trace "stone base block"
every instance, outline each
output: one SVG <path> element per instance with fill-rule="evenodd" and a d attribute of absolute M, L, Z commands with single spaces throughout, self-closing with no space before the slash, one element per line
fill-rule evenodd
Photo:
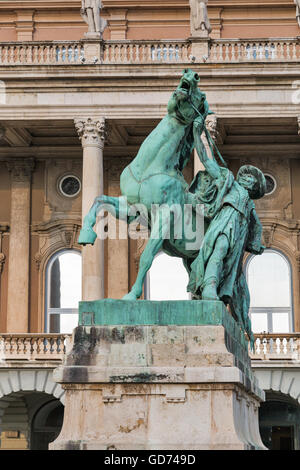
<path fill-rule="evenodd" d="M 80 326 L 74 330 L 74 343 L 64 365 L 54 371 L 54 378 L 65 390 L 65 413 L 62 431 L 56 441 L 49 446 L 52 450 L 73 449 L 123 450 L 146 449 L 190 450 L 265 449 L 260 438 L 258 424 L 258 407 L 264 396 L 251 372 L 247 343 L 233 319 L 221 302 L 209 302 L 193 301 L 184 303 L 185 311 L 181 317 L 174 306 L 174 324 L 164 325 L 163 312 L 170 312 L 172 302 L 146 306 L 147 315 L 140 315 L 141 303 L 132 302 L 130 316 L 124 314 L 130 303 L 125 301 L 100 301 L 84 303 L 85 315 L 81 315 L 81 323 L 95 322 L 95 317 L 100 325 Z M 124 325 L 109 324 L 109 308 L 114 323 L 119 309 L 119 317 L 127 319 Z M 210 317 L 210 324 L 204 324 Z M 152 320 L 153 324 L 144 324 Z M 192 317 L 194 324 L 189 324 Z M 197 318 L 197 303 L 199 314 Z"/>

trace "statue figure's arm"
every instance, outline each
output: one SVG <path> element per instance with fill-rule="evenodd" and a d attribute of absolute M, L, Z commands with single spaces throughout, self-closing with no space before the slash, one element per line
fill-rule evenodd
<path fill-rule="evenodd" d="M 263 253 L 265 248 L 262 244 L 261 242 L 262 238 L 263 228 L 261 223 L 255 210 L 255 207 L 251 212 L 250 220 L 249 225 L 250 223 L 249 232 L 249 236 L 246 248 L 247 251 L 254 254 L 259 255 Z"/>
<path fill-rule="evenodd" d="M 218 179 L 221 175 L 220 168 L 216 161 L 209 158 L 206 151 L 205 147 L 201 138 L 202 133 L 204 129 L 204 122 L 203 118 L 199 117 L 194 121 L 193 128 L 194 140 L 196 149 L 201 162 L 204 166 L 206 170 L 213 179 Z"/>

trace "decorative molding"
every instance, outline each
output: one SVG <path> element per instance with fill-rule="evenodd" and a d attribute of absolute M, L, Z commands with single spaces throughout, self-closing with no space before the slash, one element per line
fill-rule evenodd
<path fill-rule="evenodd" d="M 16 17 L 15 26 L 16 24 L 17 40 L 20 41 L 32 41 L 33 39 L 34 25 L 34 15 L 35 11 L 26 9 L 26 10 L 20 9 L 22 10 L 17 10 L 15 11 Z"/>
<path fill-rule="evenodd" d="M 107 137 L 106 132 L 106 125 L 105 118 L 102 117 L 98 119 L 88 118 L 78 118 L 74 119 L 75 127 L 78 134 L 83 148 L 85 147 L 94 146 L 99 147 L 103 149 Z"/>
<path fill-rule="evenodd" d="M 80 192 L 75 196 L 70 198 L 63 195 L 59 189 L 59 183 L 64 176 L 71 174 L 78 178 L 81 182 L 82 176 L 82 160 L 73 158 L 71 159 L 62 159 L 60 160 L 50 159 L 46 162 L 45 169 L 44 212 L 43 218 L 45 222 L 66 218 L 66 213 L 69 214 L 71 219 L 81 216 L 81 199 Z"/>
<path fill-rule="evenodd" d="M 13 370 L 5 370 L 0 371 L 0 382 L 1 380 L 0 399 L 15 392 L 22 392 L 25 390 L 48 393 L 58 399 L 64 404 L 64 391 L 59 383 L 53 381 L 53 368 L 48 369 L 32 370 L 23 368 L 22 371 L 13 369 Z"/>
<path fill-rule="evenodd" d="M 39 235 L 39 251 L 34 255 L 34 259 L 38 272 L 45 264 L 50 256 L 61 249 L 75 249 L 81 250 L 80 246 L 77 242 L 78 237 L 81 226 L 81 222 L 76 220 L 60 220 L 39 224 L 32 225 L 32 235 Z"/>

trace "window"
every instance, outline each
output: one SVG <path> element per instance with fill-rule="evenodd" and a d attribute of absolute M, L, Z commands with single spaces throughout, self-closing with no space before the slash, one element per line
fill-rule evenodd
<path fill-rule="evenodd" d="M 266 250 L 262 255 L 252 256 L 246 266 L 246 272 L 251 301 L 250 306 L 250 313 L 252 325 L 252 329 L 254 333 L 268 332 L 269 333 L 287 333 L 292 331 L 292 307 L 291 284 L 291 271 L 290 266 L 286 258 L 280 253 L 274 250 Z"/>
<path fill-rule="evenodd" d="M 181 259 L 172 257 L 162 252 L 156 256 L 148 273 L 146 284 L 146 298 L 152 300 L 181 300 L 190 299 L 190 295 L 186 289 L 189 279 L 188 274 Z"/>
<path fill-rule="evenodd" d="M 48 333 L 71 333 L 74 328 L 78 325 L 78 303 L 81 299 L 81 254 L 73 250 L 68 250 L 56 254 L 51 259 L 48 264 L 46 272 L 46 315 L 45 328 Z"/>

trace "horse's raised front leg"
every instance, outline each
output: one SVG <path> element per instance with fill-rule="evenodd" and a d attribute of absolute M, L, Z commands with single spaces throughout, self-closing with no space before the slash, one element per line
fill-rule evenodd
<path fill-rule="evenodd" d="M 158 213 L 156 217 L 153 225 L 151 231 L 150 237 L 144 250 L 140 258 L 138 275 L 134 284 L 131 290 L 128 294 L 123 297 L 124 300 L 136 300 L 141 296 L 143 291 L 143 287 L 146 275 L 152 264 L 156 254 L 158 253 L 162 246 L 166 234 L 169 229 L 169 224 L 164 223 L 169 214 L 169 209 L 161 208 Z"/>
<path fill-rule="evenodd" d="M 123 220 L 128 221 L 128 206 L 126 200 L 122 197 L 112 197 L 103 195 L 96 198 L 89 212 L 84 218 L 83 225 L 79 236 L 78 243 L 82 245 L 90 244 L 94 245 L 97 235 L 93 228 L 96 223 L 97 213 L 103 208 L 109 212 L 117 218 Z"/>

